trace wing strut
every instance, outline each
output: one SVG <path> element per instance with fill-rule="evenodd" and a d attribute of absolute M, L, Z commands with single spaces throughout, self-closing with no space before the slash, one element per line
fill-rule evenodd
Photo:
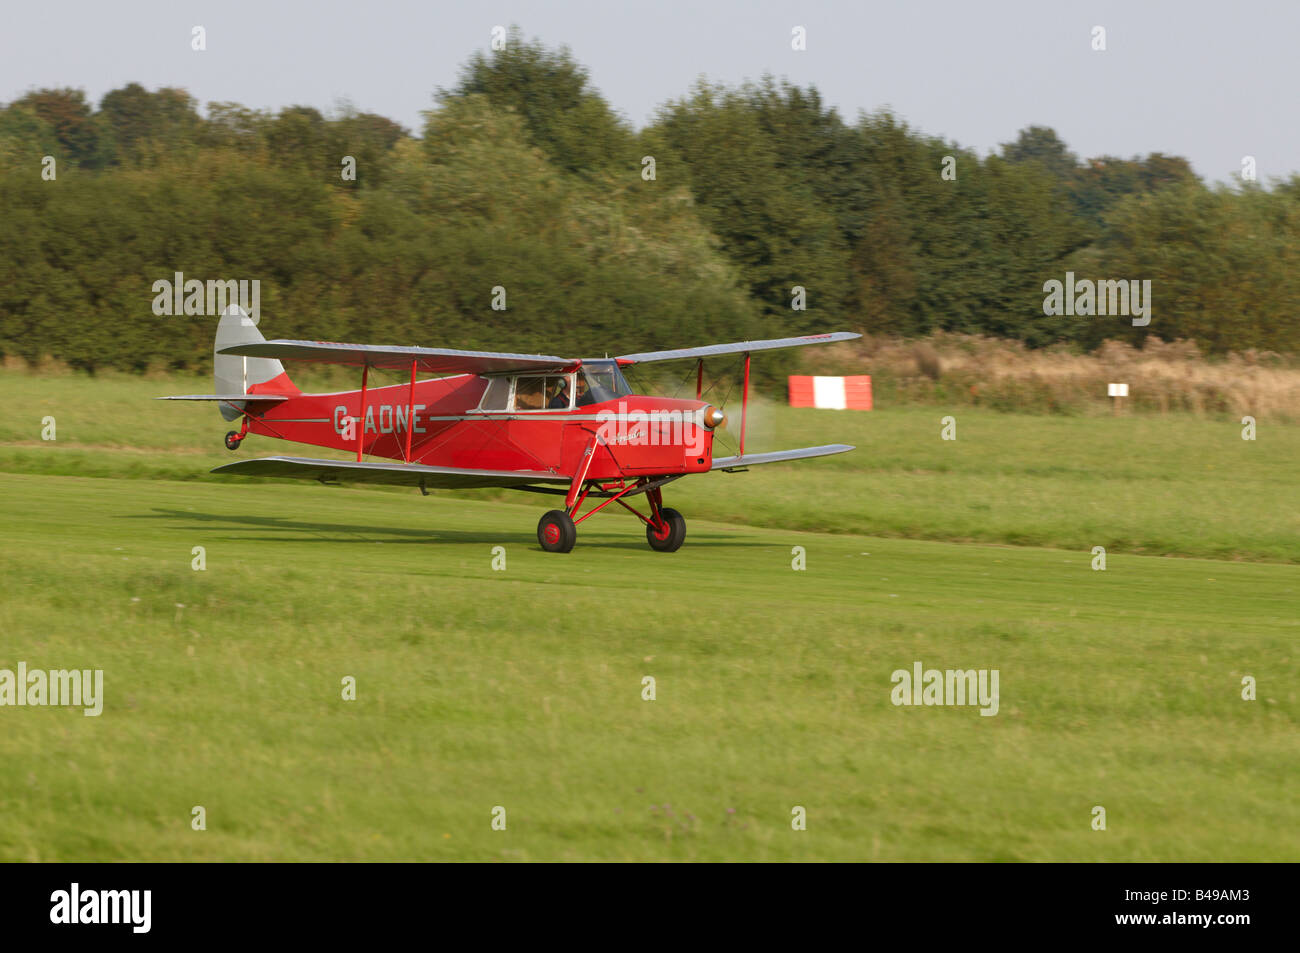
<path fill-rule="evenodd" d="M 360 398 L 360 415 L 358 421 L 358 429 L 357 462 L 361 462 L 362 458 L 364 442 L 364 427 L 365 421 L 368 375 L 369 364 L 363 365 L 363 377 Z"/>
<path fill-rule="evenodd" d="M 743 457 L 744 453 L 745 431 L 747 412 L 748 395 L 750 372 L 751 352 L 744 352 L 744 372 L 742 394 L 742 403 L 741 424 L 739 446 L 739 455 Z"/>
<path fill-rule="evenodd" d="M 411 444 L 414 427 L 413 412 L 413 398 L 416 379 L 417 361 L 412 360 L 410 382 L 408 393 L 407 429 L 405 447 L 405 462 L 411 463 Z"/>

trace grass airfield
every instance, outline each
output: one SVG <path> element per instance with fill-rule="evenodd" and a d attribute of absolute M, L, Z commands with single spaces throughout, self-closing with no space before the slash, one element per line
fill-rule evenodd
<path fill-rule="evenodd" d="M 206 478 L 206 470 L 230 459 L 211 408 L 147 403 L 147 396 L 205 390 L 193 382 L 0 376 L 0 390 L 17 410 L 0 431 L 0 668 L 103 668 L 106 700 L 97 719 L 70 708 L 0 708 L 0 860 L 1295 860 L 1300 854 L 1300 805 L 1296 804 L 1300 530 L 1295 483 L 1300 427 L 1263 422 L 1253 445 L 1233 422 L 1190 418 L 1052 418 L 958 411 L 958 441 L 940 442 L 938 411 L 903 409 L 852 415 L 768 407 L 755 420 L 755 450 L 842 440 L 861 447 L 844 457 L 680 481 L 665 496 L 688 517 L 687 543 L 678 554 L 652 553 L 636 520 L 620 512 L 582 522 L 573 554 L 543 554 L 533 534 L 547 497 L 432 494 Z M 925 667 L 1000 670 L 999 714 L 982 718 L 977 707 L 895 707 L 890 674 L 919 660 Z M 251 438 L 238 457 L 304 450 Z M 39 441 L 41 417 L 57 418 L 58 441 Z M 1093 544 L 1108 547 L 1106 572 L 1091 571 Z M 1242 676 L 1258 679 L 1257 701 L 1241 700 Z M 207 830 L 191 829 L 192 807 L 205 807 Z M 807 830 L 791 829 L 793 807 L 806 808 Z M 1091 829 L 1096 805 L 1107 809 L 1107 830 Z M 193 546 L 205 547 L 206 570 L 192 570 Z M 341 698 L 344 677 L 356 678 L 356 701 Z M 803 547 L 807 569 L 791 569 L 794 546 Z M 506 830 L 491 829 L 496 806 L 505 807 Z M 642 700 L 644 677 L 655 678 L 655 700 Z M 493 570 L 493 546 L 504 547 L 505 570 Z"/>

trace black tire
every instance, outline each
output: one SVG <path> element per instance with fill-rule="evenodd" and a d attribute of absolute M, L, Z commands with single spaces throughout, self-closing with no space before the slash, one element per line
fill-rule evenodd
<path fill-rule="evenodd" d="M 647 524 L 646 529 L 647 540 L 652 549 L 662 552 L 673 552 L 680 548 L 685 539 L 686 531 L 686 523 L 682 514 L 674 509 L 670 508 L 661 508 L 660 513 L 663 520 L 667 525 L 667 533 L 661 537 L 653 524 Z"/>
<path fill-rule="evenodd" d="M 576 527 L 570 516 L 564 511 L 552 510 L 542 516 L 537 528 L 537 538 L 542 549 L 549 552 L 567 553 L 571 551 L 576 541 Z"/>
<path fill-rule="evenodd" d="M 238 433 L 234 431 L 230 431 L 225 436 L 224 440 L 226 448 L 231 451 L 237 450 L 243 440 Z"/>

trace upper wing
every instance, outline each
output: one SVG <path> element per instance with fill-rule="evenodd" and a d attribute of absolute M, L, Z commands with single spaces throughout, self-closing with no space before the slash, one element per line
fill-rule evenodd
<path fill-rule="evenodd" d="M 640 363 L 689 358 L 700 358 L 717 355 L 794 347 L 855 339 L 861 337 L 859 333 L 845 332 L 834 332 L 823 334 L 705 346 L 699 347 L 621 355 L 616 359 L 622 363 Z"/>
<path fill-rule="evenodd" d="M 280 402 L 290 399 L 289 395 L 243 393 L 241 394 L 213 395 L 190 395 L 168 396 L 153 398 L 160 400 L 180 400 L 234 402 Z"/>
<path fill-rule="evenodd" d="M 392 369 L 409 369 L 414 361 L 420 371 L 443 374 L 557 370 L 576 364 L 576 360 L 558 356 L 395 346 L 378 346 L 294 340 L 271 340 L 235 345 L 221 349 L 222 354 Z"/>
<path fill-rule="evenodd" d="M 315 479 L 324 482 L 345 479 L 352 482 L 406 485 L 430 488 L 463 489 L 489 487 L 506 487 L 538 483 L 570 484 L 570 478 L 544 471 L 501 471 L 380 462 L 363 462 L 278 456 L 240 461 L 215 468 L 210 472 L 240 475 Z"/>
<path fill-rule="evenodd" d="M 429 373 L 503 373 L 523 371 L 556 371 L 578 364 L 577 360 L 560 356 L 394 346 L 378 346 L 291 340 L 274 340 L 240 344 L 221 349 L 222 354 L 406 370 L 414 362 L 419 370 Z M 859 334 L 848 332 L 835 332 L 824 334 L 622 355 L 617 358 L 622 363 L 640 363 L 803 346 L 855 339 Z"/>
<path fill-rule="evenodd" d="M 813 447 L 712 459 L 711 470 L 727 470 L 754 465 L 831 455 L 854 450 L 854 445 L 833 444 Z"/>

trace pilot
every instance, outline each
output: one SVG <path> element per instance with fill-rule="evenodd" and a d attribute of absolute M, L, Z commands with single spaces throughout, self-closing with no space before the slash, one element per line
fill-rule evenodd
<path fill-rule="evenodd" d="M 579 375 L 577 383 L 577 398 L 576 402 L 577 406 L 583 406 L 591 404 L 595 402 L 594 395 L 590 392 L 588 383 L 585 376 Z"/>
<path fill-rule="evenodd" d="M 547 405 L 548 409 L 568 409 L 569 405 L 569 397 L 567 391 L 567 381 L 562 378 L 559 383 L 556 392 Z"/>

